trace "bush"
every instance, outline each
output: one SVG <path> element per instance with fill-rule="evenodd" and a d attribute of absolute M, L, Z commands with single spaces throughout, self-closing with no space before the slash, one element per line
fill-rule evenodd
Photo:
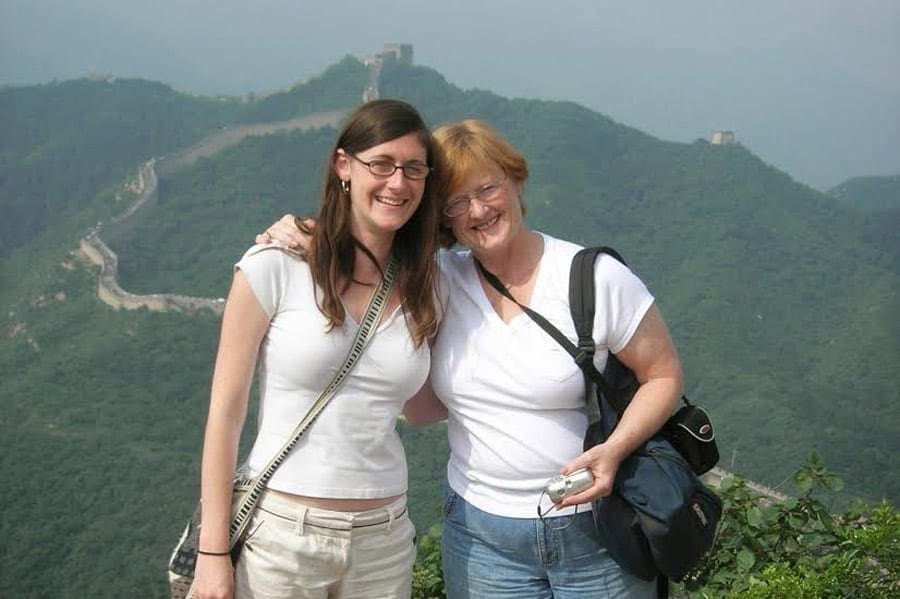
<path fill-rule="evenodd" d="M 719 490 L 725 508 L 714 547 L 697 569 L 678 586 L 692 597 L 736 597 L 744 599 L 757 599 L 765 597 L 827 598 L 862 597 L 867 598 L 894 597 L 900 595 L 898 568 L 900 561 L 900 516 L 886 501 L 873 510 L 861 502 L 855 502 L 843 516 L 833 517 L 814 493 L 839 491 L 842 487 L 840 479 L 827 471 L 816 454 L 811 454 L 805 465 L 793 475 L 799 495 L 780 502 L 773 502 L 751 491 L 744 480 L 736 477 L 723 480 Z"/>
<path fill-rule="evenodd" d="M 441 564 L 440 540 L 441 524 L 435 524 L 429 529 L 428 533 L 420 539 L 418 547 L 418 558 L 413 571 L 412 599 L 443 599 L 447 596 L 444 591 L 444 585 Z"/>

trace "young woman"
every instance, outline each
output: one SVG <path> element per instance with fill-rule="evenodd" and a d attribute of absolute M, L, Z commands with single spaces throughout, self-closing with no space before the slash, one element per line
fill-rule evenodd
<path fill-rule="evenodd" d="M 302 598 L 409 597 L 415 551 L 413 526 L 406 513 L 407 465 L 394 423 L 403 405 L 426 381 L 430 360 L 428 339 L 436 332 L 438 312 L 434 299 L 436 268 L 434 259 L 439 211 L 431 192 L 432 138 L 419 114 L 406 103 L 386 100 L 367 103 L 348 117 L 329 158 L 318 222 L 305 260 L 274 245 L 252 247 L 237 264 L 224 315 L 211 393 L 202 460 L 202 525 L 193 596 L 199 599 L 231 597 Z M 383 320 L 343 386 L 272 476 L 251 521 L 239 559 L 233 568 L 228 554 L 231 488 L 252 378 L 258 362 L 260 401 L 257 437 L 244 467 L 252 477 L 274 456 L 345 358 L 371 295 L 392 254 L 400 265 Z"/>

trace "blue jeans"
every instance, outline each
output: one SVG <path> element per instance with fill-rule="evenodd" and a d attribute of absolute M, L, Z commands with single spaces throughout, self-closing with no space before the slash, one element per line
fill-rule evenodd
<path fill-rule="evenodd" d="M 442 555 L 445 588 L 449 599 L 587 599 L 656 598 L 656 582 L 642 580 L 627 573 L 608 555 L 599 538 L 590 512 L 579 512 L 569 526 L 562 530 L 556 529 L 570 522 L 573 516 L 540 519 L 536 518 L 510 518 L 491 514 L 474 507 L 450 489 L 445 489 L 443 512 Z"/>

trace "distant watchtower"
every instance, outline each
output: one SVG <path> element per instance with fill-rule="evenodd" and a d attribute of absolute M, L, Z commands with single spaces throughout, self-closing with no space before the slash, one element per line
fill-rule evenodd
<path fill-rule="evenodd" d="M 735 139 L 734 131 L 716 130 L 711 133 L 710 138 L 710 144 L 715 145 L 728 145 L 734 143 Z"/>
<path fill-rule="evenodd" d="M 362 97 L 363 102 L 368 102 L 379 98 L 380 80 L 380 75 L 383 65 L 388 61 L 394 61 L 411 65 L 413 61 L 413 48 L 412 44 L 384 43 L 382 52 L 365 56 L 364 63 L 369 70 L 369 80 Z"/>
<path fill-rule="evenodd" d="M 382 56 L 391 55 L 397 60 L 406 64 L 412 64 L 413 60 L 413 46 L 410 44 L 384 43 Z"/>

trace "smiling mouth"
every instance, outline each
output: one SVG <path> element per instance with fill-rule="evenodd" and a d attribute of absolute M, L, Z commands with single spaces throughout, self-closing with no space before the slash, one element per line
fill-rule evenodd
<path fill-rule="evenodd" d="M 499 220 L 500 216 L 501 215 L 497 214 L 486 222 L 473 227 L 472 228 L 477 231 L 483 231 L 488 229 L 491 227 Z"/>
<path fill-rule="evenodd" d="M 393 198 L 382 196 L 375 196 L 376 201 L 381 204 L 394 207 L 398 207 L 404 205 L 408 200 L 401 198 Z"/>

